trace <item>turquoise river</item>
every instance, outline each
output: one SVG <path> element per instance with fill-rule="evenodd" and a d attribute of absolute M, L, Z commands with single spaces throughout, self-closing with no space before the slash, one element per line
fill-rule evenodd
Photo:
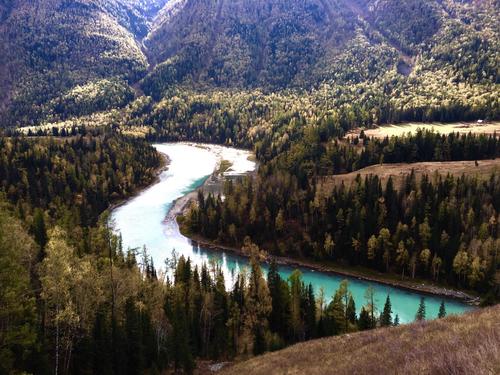
<path fill-rule="evenodd" d="M 112 211 L 111 219 L 116 231 L 121 233 L 124 248 L 146 248 L 153 259 L 156 267 L 165 269 L 165 259 L 172 259 L 173 250 L 178 256 L 183 255 L 190 258 L 197 265 L 210 261 L 220 262 L 224 270 L 227 286 L 232 285 L 235 275 L 249 264 L 247 259 L 228 253 L 206 249 L 191 244 L 190 240 L 180 234 L 176 221 L 171 218 L 167 219 L 167 215 L 177 199 L 197 189 L 214 170 L 221 160 L 229 160 L 234 164 L 227 174 L 237 175 L 252 171 L 255 167 L 254 163 L 248 160 L 249 152 L 220 146 L 198 145 L 185 143 L 155 144 L 158 151 L 168 156 L 169 160 L 168 170 L 162 172 L 157 182 Z M 422 294 L 377 283 L 318 271 L 300 266 L 305 283 L 312 284 L 316 293 L 322 288 L 327 298 L 331 298 L 343 279 L 347 279 L 358 309 L 365 303 L 364 294 L 369 284 L 375 288 L 377 309 L 381 310 L 388 293 L 391 298 L 394 315 L 398 313 L 401 323 L 413 321 Z M 424 295 L 428 318 L 436 317 L 442 298 L 437 296 Z M 444 299 L 448 314 L 459 314 L 473 308 L 462 302 L 452 299 Z M 280 266 L 280 272 L 284 278 L 288 277 L 295 268 Z M 267 265 L 263 263 L 263 268 L 267 270 Z"/>

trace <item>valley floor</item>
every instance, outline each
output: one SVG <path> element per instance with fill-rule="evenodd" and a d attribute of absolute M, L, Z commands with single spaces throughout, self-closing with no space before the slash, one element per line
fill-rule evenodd
<path fill-rule="evenodd" d="M 363 179 L 370 175 L 377 175 L 384 186 L 389 178 L 392 177 L 395 187 L 400 188 L 406 176 L 413 171 L 418 182 L 423 175 L 429 176 L 432 180 L 435 174 L 445 175 L 450 174 L 456 176 L 461 176 L 462 174 L 479 178 L 488 178 L 494 172 L 500 172 L 500 159 L 495 159 L 491 160 L 467 161 L 434 162 L 404 163 L 389 163 L 374 165 L 347 174 L 343 174 L 321 177 L 318 184 L 324 189 L 325 194 L 329 193 L 334 185 L 339 185 L 343 182 L 347 187 L 355 180 L 358 175 Z"/>
<path fill-rule="evenodd" d="M 403 136 L 409 134 L 414 134 L 419 130 L 427 130 L 442 134 L 456 133 L 465 134 L 471 133 L 478 134 L 484 134 L 488 135 L 500 132 L 500 121 L 482 122 L 478 122 L 459 122 L 445 123 L 435 122 L 429 123 L 413 122 L 394 124 L 387 124 L 371 129 L 365 129 L 364 132 L 367 137 L 381 138 L 395 136 Z M 358 128 L 348 133 L 348 136 L 359 136 L 362 129 Z"/>

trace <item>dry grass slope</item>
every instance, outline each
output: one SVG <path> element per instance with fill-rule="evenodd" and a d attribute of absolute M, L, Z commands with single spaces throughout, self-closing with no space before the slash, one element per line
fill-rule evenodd
<path fill-rule="evenodd" d="M 347 187 L 354 181 L 359 174 L 362 179 L 368 176 L 376 174 L 384 185 L 391 176 L 396 187 L 400 187 L 403 182 L 405 177 L 410 174 L 413 169 L 418 182 L 423 175 L 427 175 L 432 178 L 437 174 L 444 176 L 448 174 L 459 176 L 463 175 L 472 176 L 479 178 L 488 178 L 494 172 L 500 172 L 500 159 L 494 159 L 492 160 L 481 160 L 477 162 L 473 161 L 432 162 L 424 162 L 408 164 L 406 163 L 400 163 L 377 165 L 370 166 L 351 173 L 323 177 L 319 182 L 319 184 L 327 195 L 335 185 L 339 185 L 343 182 Z"/>
<path fill-rule="evenodd" d="M 239 364 L 222 372 L 226 375 L 233 374 L 257 375 L 304 374 L 316 375 L 334 374 L 338 375 L 347 374 L 470 374 L 478 375 L 500 374 L 500 305 L 476 311 L 462 316 L 451 316 L 444 319 L 385 329 L 380 329 L 318 340 L 296 345 L 280 351 L 264 355 Z"/>

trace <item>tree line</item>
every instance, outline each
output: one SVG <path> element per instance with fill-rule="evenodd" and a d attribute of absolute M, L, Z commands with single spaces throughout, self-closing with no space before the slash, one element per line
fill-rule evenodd
<path fill-rule="evenodd" d="M 68 137 L 59 138 L 51 137 L 42 137 L 34 138 L 19 136 L 0 138 L 0 187 L 9 201 L 16 205 L 21 217 L 29 217 L 35 207 L 45 210 L 49 216 L 57 218 L 68 216 L 76 221 L 71 225 L 89 226 L 96 223 L 99 214 L 107 208 L 109 204 L 130 195 L 140 186 L 144 186 L 153 180 L 155 173 L 161 162 L 161 158 L 152 146 L 142 140 L 124 137 L 110 130 L 82 130 L 67 133 Z"/>

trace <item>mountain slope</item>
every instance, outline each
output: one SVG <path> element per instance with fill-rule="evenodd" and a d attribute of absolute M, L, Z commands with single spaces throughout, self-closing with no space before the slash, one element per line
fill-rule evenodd
<path fill-rule="evenodd" d="M 165 0 L 0 0 L 0 124 L 10 125 L 46 122 L 123 106 L 134 96 L 145 94 L 159 100 L 181 89 L 204 91 L 218 89 L 237 91 L 261 90 L 271 92 L 292 90 L 307 95 L 319 88 L 325 89 L 323 102 L 335 106 L 353 102 L 364 96 L 376 98 L 360 105 L 370 110 L 381 107 L 380 100 L 395 100 L 394 107 L 430 111 L 443 106 L 464 108 L 471 113 L 482 113 L 495 118 L 499 100 L 492 99 L 498 92 L 498 56 L 500 52 L 499 4 L 496 0 L 470 1 L 448 0 Z M 412 119 L 426 116 L 410 115 Z"/>
<path fill-rule="evenodd" d="M 391 328 L 380 329 L 335 337 L 322 339 L 296 345 L 286 349 L 251 359 L 226 370 L 222 374 L 247 374 L 251 375 L 266 374 L 306 374 L 310 375 L 321 374 L 474 374 L 499 374 L 500 367 L 500 305 L 460 316 L 451 316 L 443 319 Z"/>
<path fill-rule="evenodd" d="M 358 34 L 359 23 L 354 14 L 340 2 L 327 0 L 282 0 L 224 1 L 178 0 L 170 2 L 161 14 L 156 25 L 146 41 L 152 60 L 163 65 L 156 71 L 160 75 L 169 69 L 174 75 L 170 81 L 186 81 L 225 87 L 264 87 L 276 89 L 292 86 L 307 86 L 317 82 L 325 66 L 333 63 L 332 58 L 340 53 Z"/>
<path fill-rule="evenodd" d="M 8 108 L 9 118 L 26 123 L 31 119 L 50 116 L 58 113 L 55 103 L 48 103 L 53 99 L 68 93 L 73 88 L 106 78 L 110 78 L 127 81 L 135 81 L 143 75 L 147 67 L 146 59 L 135 39 L 147 33 L 146 19 L 128 2 L 121 0 L 79 0 L 75 1 L 59 0 L 37 0 L 33 1 L 19 0 L 2 0 L 0 11 L 2 22 L 0 26 L 0 83 L 2 87 L 0 98 L 0 110 Z M 120 83 L 120 90 L 126 90 L 126 83 Z M 104 109 L 102 105 L 95 109 Z"/>
<path fill-rule="evenodd" d="M 497 68 L 495 58 L 498 52 L 498 4 L 493 0 L 468 2 L 445 0 L 440 1 L 398 0 L 273 0 L 233 1 L 173 0 L 163 9 L 146 41 L 151 59 L 159 66 L 151 78 L 169 85 L 178 82 L 201 83 L 223 87 L 261 87 L 271 89 L 287 87 L 307 87 L 325 80 L 332 80 L 344 83 L 350 80 L 375 79 L 397 67 L 400 74 L 409 75 L 417 61 L 426 71 L 451 65 L 447 71 L 448 79 L 466 70 L 475 70 L 473 80 L 497 81 Z M 460 77 L 468 80 L 472 74 Z M 463 50 L 456 51 L 457 43 Z M 146 80 L 146 90 L 151 85 Z"/>

